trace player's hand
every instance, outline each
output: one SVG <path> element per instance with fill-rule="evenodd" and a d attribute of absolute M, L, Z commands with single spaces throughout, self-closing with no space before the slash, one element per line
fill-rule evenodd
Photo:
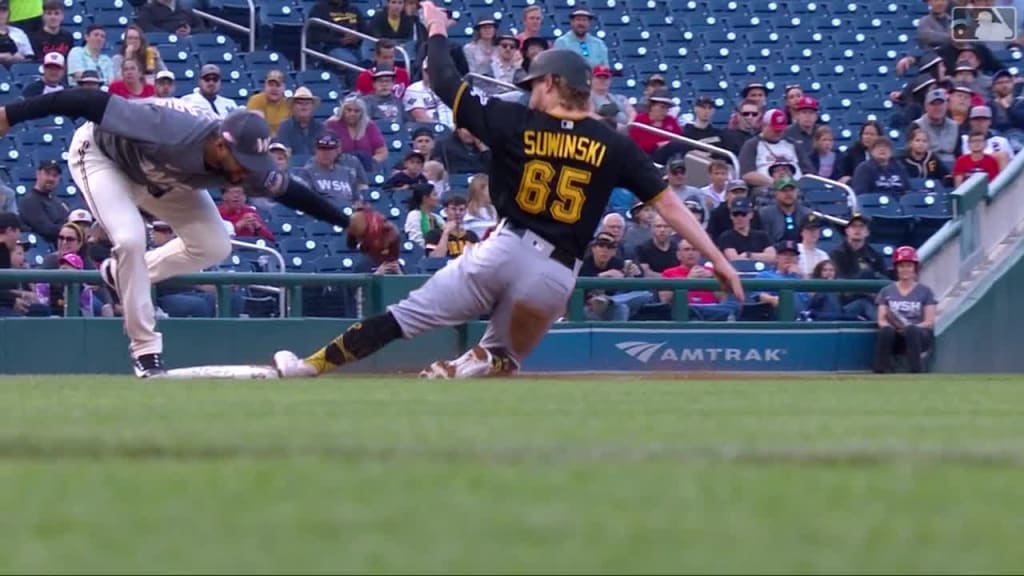
<path fill-rule="evenodd" d="M 430 1 L 420 3 L 423 11 L 424 23 L 428 30 L 430 35 L 439 34 L 447 35 L 448 23 L 448 16 L 445 11 Z"/>
<path fill-rule="evenodd" d="M 727 260 L 720 263 L 716 263 L 713 271 L 723 290 L 733 294 L 738 301 L 743 302 L 745 298 L 744 293 L 739 274 L 731 264 Z"/>

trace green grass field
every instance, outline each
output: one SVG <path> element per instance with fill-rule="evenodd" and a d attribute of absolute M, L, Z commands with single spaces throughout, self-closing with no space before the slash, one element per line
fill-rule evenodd
<path fill-rule="evenodd" d="M 325 379 L 309 382 L 164 382 L 92 377 L 0 377 L 0 572 L 688 572 L 1019 572 L 1024 569 L 1024 377 L 843 378 L 750 380 L 517 380 L 437 383 L 405 379 Z"/>

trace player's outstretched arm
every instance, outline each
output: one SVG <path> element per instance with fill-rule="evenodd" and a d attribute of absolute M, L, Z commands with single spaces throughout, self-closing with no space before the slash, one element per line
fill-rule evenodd
<path fill-rule="evenodd" d="M 13 126 L 25 121 L 55 116 L 80 117 L 96 123 L 101 123 L 109 102 L 113 96 L 103 91 L 79 88 L 72 88 L 65 90 L 29 98 L 0 108 L 0 136 L 4 136 Z"/>
<path fill-rule="evenodd" d="M 711 262 L 716 276 L 724 289 L 732 293 L 740 302 L 744 302 L 744 294 L 739 275 L 726 257 L 712 241 L 706 232 L 690 211 L 686 209 L 677 195 L 667 189 L 654 200 L 653 205 L 656 210 L 668 224 Z"/>
<path fill-rule="evenodd" d="M 307 182 L 296 176 L 279 173 L 271 176 L 268 180 L 278 177 L 286 180 L 282 185 L 274 186 L 266 186 L 266 190 L 272 199 L 289 208 L 303 212 L 315 219 L 345 228 L 349 228 L 350 220 L 347 215 L 312 188 Z"/>
<path fill-rule="evenodd" d="M 475 97 L 471 96 L 469 84 L 462 79 L 451 57 L 447 37 L 447 14 L 431 2 L 423 2 L 422 6 L 429 34 L 427 50 L 431 88 L 445 104 L 453 110 L 455 122 L 458 126 L 465 128 L 486 142 L 488 133 L 483 104 Z"/>

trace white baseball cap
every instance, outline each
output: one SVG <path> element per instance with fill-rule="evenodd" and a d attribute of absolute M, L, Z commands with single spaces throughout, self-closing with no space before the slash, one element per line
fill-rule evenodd
<path fill-rule="evenodd" d="M 57 52 L 50 52 L 45 55 L 43 61 L 43 66 L 51 66 L 49 65 L 57 66 L 61 68 L 65 68 L 65 59 L 63 55 Z"/>
<path fill-rule="evenodd" d="M 172 71 L 168 70 L 162 70 L 156 73 L 156 80 L 168 79 L 172 81 L 176 81 L 175 75 Z"/>
<path fill-rule="evenodd" d="M 89 211 L 84 209 L 75 209 L 70 212 L 67 221 L 70 222 L 85 222 L 92 224 L 94 220 L 93 217 Z"/>

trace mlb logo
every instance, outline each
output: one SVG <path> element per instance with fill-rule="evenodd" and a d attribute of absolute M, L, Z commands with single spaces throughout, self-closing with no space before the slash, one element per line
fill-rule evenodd
<path fill-rule="evenodd" d="M 951 36 L 955 41 L 1000 42 L 1009 42 L 1016 38 L 1018 33 L 1017 14 L 1016 7 L 954 7 L 952 11 L 952 23 Z"/>

